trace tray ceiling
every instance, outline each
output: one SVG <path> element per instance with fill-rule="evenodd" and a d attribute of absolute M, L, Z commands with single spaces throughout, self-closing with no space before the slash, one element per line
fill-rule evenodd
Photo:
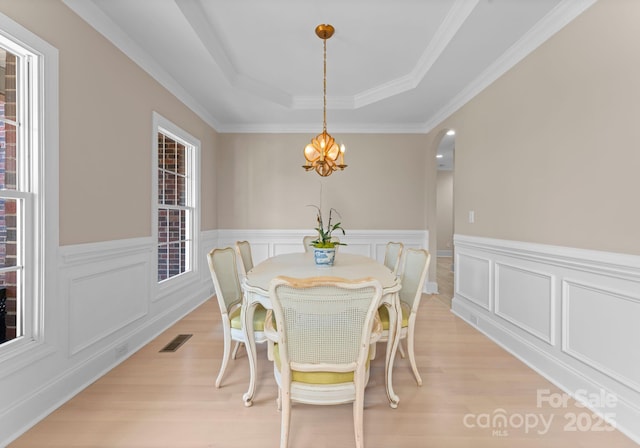
<path fill-rule="evenodd" d="M 322 121 L 322 41 L 313 33 L 317 24 L 330 22 L 336 29 L 335 35 L 327 41 L 327 121 L 330 132 L 426 132 L 457 109 L 592 4 L 595 0 L 324 0 L 64 0 L 66 4 L 220 132 L 319 132 Z"/>

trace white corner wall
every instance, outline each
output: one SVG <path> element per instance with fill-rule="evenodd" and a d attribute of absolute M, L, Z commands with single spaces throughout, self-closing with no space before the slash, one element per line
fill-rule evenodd
<path fill-rule="evenodd" d="M 0 379 L 6 388 L 0 406 L 0 446 L 5 446 L 62 404 L 113 368 L 210 297 L 210 278 L 204 253 L 215 243 L 215 233 L 201 237 L 200 254 L 197 268 L 181 287 L 161 290 L 155 281 L 154 239 L 150 238 L 138 238 L 60 247 L 57 267 L 58 291 L 51 291 L 46 299 L 55 303 L 55 318 L 47 321 L 54 339 L 43 341 L 50 348 L 49 355 L 20 362 L 18 369 L 6 370 Z M 30 385 L 28 393 L 21 392 L 25 385 Z"/>
<path fill-rule="evenodd" d="M 455 292 L 452 304 L 452 311 L 575 398 L 604 395 L 616 397 L 614 407 L 592 401 L 588 407 L 600 415 L 610 414 L 616 427 L 635 441 L 640 443 L 640 325 L 640 256 L 629 255 L 460 235 L 455 235 Z"/>

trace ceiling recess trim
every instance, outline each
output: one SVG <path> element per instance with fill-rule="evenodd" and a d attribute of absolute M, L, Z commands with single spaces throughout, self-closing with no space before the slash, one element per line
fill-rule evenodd
<path fill-rule="evenodd" d="M 293 110 L 323 110 L 323 96 L 296 96 L 247 75 L 237 70 L 221 43 L 221 39 L 217 36 L 213 25 L 207 21 L 205 12 L 196 0 L 174 0 L 211 57 L 213 62 L 219 67 L 229 85 L 252 95 Z M 355 110 L 416 88 L 422 80 L 478 4 L 480 0 L 457 0 L 451 8 L 435 34 L 434 38 L 410 73 L 353 95 L 330 98 L 331 110 Z"/>
<path fill-rule="evenodd" d="M 211 57 L 212 61 L 219 67 L 229 85 L 235 88 L 288 108 L 292 108 L 293 102 L 293 96 L 286 92 L 247 75 L 237 70 L 221 43 L 220 39 L 211 23 L 207 20 L 205 11 L 201 7 L 199 2 L 192 0 L 175 0 L 176 4 Z"/>
<path fill-rule="evenodd" d="M 431 68 L 478 4 L 480 0 L 457 0 L 439 27 L 430 43 L 420 58 L 413 70 L 408 74 L 357 94 L 353 97 L 355 108 L 360 108 L 416 88 L 422 81 Z"/>

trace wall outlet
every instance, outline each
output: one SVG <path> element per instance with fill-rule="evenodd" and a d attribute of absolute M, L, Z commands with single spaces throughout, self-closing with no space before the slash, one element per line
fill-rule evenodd
<path fill-rule="evenodd" d="M 129 347 L 127 342 L 125 342 L 115 347 L 115 351 L 114 349 L 116 359 L 121 359 L 125 357 L 128 353 L 129 351 Z"/>

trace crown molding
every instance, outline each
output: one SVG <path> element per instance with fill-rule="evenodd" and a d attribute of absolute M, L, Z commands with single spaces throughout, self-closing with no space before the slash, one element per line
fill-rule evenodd
<path fill-rule="evenodd" d="M 331 135 L 345 134 L 424 134 L 424 123 L 371 123 L 369 124 L 337 124 L 331 126 Z M 254 123 L 242 124 L 226 124 L 215 130 L 221 133 L 306 133 L 316 135 L 322 130 L 319 122 L 311 124 L 276 123 L 274 124 Z"/>
<path fill-rule="evenodd" d="M 83 0 L 62 0 L 64 4 L 101 34 L 135 63 L 194 112 L 204 121 L 216 130 L 220 127 L 220 123 L 171 76 L 163 69 L 120 28 L 91 1 Z"/>
<path fill-rule="evenodd" d="M 484 71 L 470 84 L 457 95 L 446 105 L 430 118 L 424 125 L 422 132 L 429 132 L 509 70 L 596 2 L 598 0 L 564 0 L 559 4 L 498 59 Z"/>

